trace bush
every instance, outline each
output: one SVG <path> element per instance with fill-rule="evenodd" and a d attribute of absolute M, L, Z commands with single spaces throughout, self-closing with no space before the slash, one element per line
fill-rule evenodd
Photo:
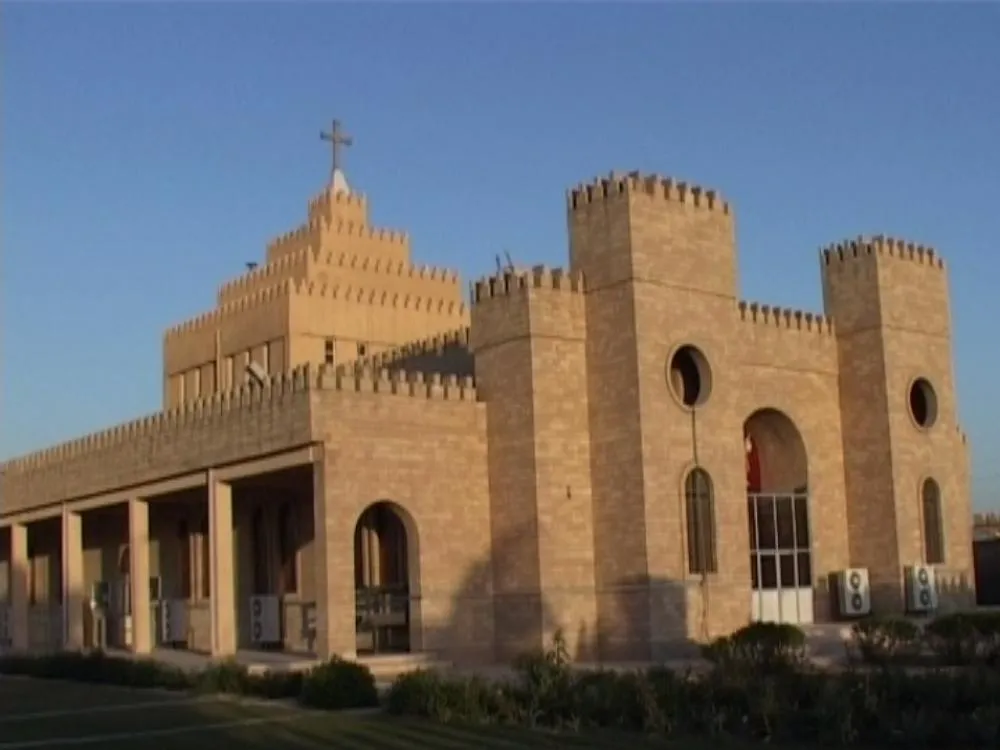
<path fill-rule="evenodd" d="M 0 673 L 14 674 L 44 679 L 62 679 L 90 683 L 110 684 L 140 688 L 156 688 L 172 690 L 184 690 L 193 687 L 191 676 L 179 669 L 147 659 L 129 659 L 108 656 L 100 652 L 86 653 L 65 652 L 38 656 L 20 655 L 8 655 L 0 658 Z"/>
<path fill-rule="evenodd" d="M 800 628 L 787 624 L 759 622 L 745 626 L 731 635 L 719 638 L 702 648 L 702 656 L 717 667 L 733 672 L 769 673 L 786 671 L 801 666 L 805 660 L 805 634 Z"/>
<path fill-rule="evenodd" d="M 227 659 L 214 662 L 194 676 L 194 688 L 200 692 L 215 694 L 227 694 L 238 695 L 246 693 L 250 680 L 247 668 L 239 664 L 233 659 Z"/>
<path fill-rule="evenodd" d="M 1000 613 L 990 612 L 970 612 L 944 615 L 930 622 L 925 629 L 925 635 L 928 646 L 943 663 L 950 665 L 967 665 L 977 663 L 996 665 L 1000 664 Z"/>
<path fill-rule="evenodd" d="M 389 712 L 455 723 L 507 723 L 564 730 L 636 730 L 677 739 L 693 735 L 710 735 L 722 742 L 733 739 L 805 746 L 854 746 L 924 748 L 995 748 L 1000 740 L 1000 673 L 985 669 L 970 669 L 955 673 L 934 671 L 914 675 L 898 670 L 832 673 L 804 670 L 765 672 L 714 670 L 703 676 L 679 675 L 661 667 L 639 672 L 582 671 L 569 673 L 568 681 L 534 681 L 529 684 L 544 687 L 542 696 L 531 695 L 523 676 L 511 683 L 491 683 L 475 678 L 449 678 L 429 671 L 402 675 L 389 691 Z"/>
<path fill-rule="evenodd" d="M 378 705 L 378 696 L 371 673 L 366 667 L 352 662 L 336 660 L 320 666 L 305 675 L 299 671 L 268 671 L 252 674 L 243 666 L 231 659 L 216 662 L 201 670 L 188 672 L 152 660 L 109 656 L 101 652 L 81 653 L 65 652 L 56 654 L 34 655 L 15 654 L 0 656 L 0 674 L 20 675 L 45 679 L 58 679 L 141 688 L 156 688 L 172 690 L 193 690 L 200 693 L 242 695 L 268 699 L 297 699 L 306 704 L 318 708 L 336 709 Z"/>
<path fill-rule="evenodd" d="M 922 634 L 920 629 L 915 623 L 903 618 L 882 618 L 872 617 L 855 623 L 852 627 L 852 636 L 854 644 L 863 661 L 874 664 L 886 664 L 912 660 L 919 655 L 922 644 Z"/>
<path fill-rule="evenodd" d="M 374 707 L 379 705 L 379 698 L 373 675 L 367 667 L 356 662 L 335 658 L 311 669 L 303 676 L 299 698 L 302 704 L 310 707 L 331 710 Z"/>

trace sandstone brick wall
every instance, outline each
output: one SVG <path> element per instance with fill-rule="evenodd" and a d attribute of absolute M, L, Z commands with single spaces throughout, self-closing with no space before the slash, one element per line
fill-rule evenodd
<path fill-rule="evenodd" d="M 548 644 L 557 630 L 563 633 L 572 654 L 586 660 L 596 655 L 597 617 L 595 594 L 585 319 L 582 278 L 539 267 L 527 273 L 507 273 L 478 282 L 474 289 L 472 340 L 479 391 L 487 405 L 489 462 L 498 657 L 503 658 Z"/>
<path fill-rule="evenodd" d="M 941 486 L 946 563 L 939 567 L 947 607 L 971 602 L 972 562 L 968 443 L 957 421 L 946 272 L 931 251 L 880 238 L 838 245 L 821 255 L 825 316 L 739 301 L 734 213 L 717 193 L 652 176 L 633 174 L 600 179 L 568 194 L 569 270 L 511 270 L 475 284 L 471 307 L 464 306 L 454 274 L 411 269 L 406 236 L 369 229 L 364 197 L 325 192 L 310 204 L 307 224 L 268 246 L 268 263 L 220 289 L 218 310 L 168 332 L 165 342 L 165 401 L 177 408 L 15 460 L 0 467 L 0 509 L 6 516 L 127 488 L 311 445 L 323 458 L 279 491 L 260 480 L 233 490 L 237 628 L 246 642 L 253 507 L 294 496 L 301 528 L 298 591 L 284 598 L 286 647 L 311 648 L 303 625 L 312 602 L 327 600 L 318 619 L 328 646 L 353 652 L 353 533 L 360 514 L 375 501 L 390 501 L 404 520 L 412 544 L 413 646 L 464 661 L 487 661 L 540 645 L 562 627 L 578 657 L 614 660 L 663 658 L 685 644 L 729 632 L 751 618 L 744 430 L 770 430 L 768 452 L 784 485 L 807 482 L 815 617 L 833 617 L 829 575 L 848 566 L 870 567 L 880 611 L 900 609 L 903 569 L 924 558 L 921 481 L 932 476 Z M 712 477 L 717 572 L 689 573 L 684 477 L 697 465 Z M 152 505 L 150 515 L 151 573 L 176 588 L 179 518 L 200 524 L 204 497 Z M 84 587 L 114 571 L 127 536 L 118 522 L 84 519 Z M 693 409 L 682 404 L 668 381 L 669 361 L 680 346 L 695 346 L 707 362 L 706 398 Z M 47 524 L 32 523 L 33 574 L 39 591 L 58 591 L 60 566 Z M 926 377 L 936 389 L 937 422 L 925 430 L 914 425 L 906 399 L 915 377 Z M 198 590 L 192 595 L 192 644 L 210 643 L 207 601 Z M 265 388 L 233 388 L 251 357 L 275 375 Z M 329 367 L 295 367 L 323 361 L 332 335 L 337 362 Z M 37 605 L 36 618 L 54 617 L 51 596 Z"/>
<path fill-rule="evenodd" d="M 411 594 L 415 595 L 416 619 L 421 628 L 411 635 L 415 648 L 465 661 L 490 662 L 493 656 L 492 546 L 490 536 L 489 488 L 486 465 L 486 423 L 484 406 L 473 400 L 445 399 L 439 390 L 438 398 L 386 392 L 321 391 L 314 396 L 314 412 L 317 434 L 325 442 L 329 463 L 325 495 L 332 558 L 327 563 L 331 580 L 344 582 L 353 596 L 354 574 L 353 530 L 362 512 L 373 503 L 386 500 L 396 506 L 407 528 L 410 551 Z"/>
<path fill-rule="evenodd" d="M 466 325 L 468 319 L 457 274 L 448 270 L 414 266 L 410 260 L 409 239 L 404 233 L 374 228 L 368 224 L 367 202 L 363 195 L 338 192 L 328 188 L 310 202 L 307 220 L 302 226 L 275 239 L 268 247 L 265 263 L 224 284 L 219 290 L 217 308 L 169 329 L 164 336 L 164 407 L 168 408 L 246 383 L 246 368 L 251 360 L 273 375 L 306 363 L 321 364 L 327 360 L 327 341 L 331 342 L 337 363 L 356 359 L 362 350 L 369 354 Z"/>

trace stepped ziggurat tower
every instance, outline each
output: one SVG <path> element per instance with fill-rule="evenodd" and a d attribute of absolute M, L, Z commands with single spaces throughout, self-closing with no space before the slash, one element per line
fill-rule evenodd
<path fill-rule="evenodd" d="M 264 263 L 221 287 L 215 310 L 166 331 L 163 411 L 5 463 L 0 476 L 0 634 L 13 649 L 116 647 L 143 653 L 165 646 L 221 656 L 252 649 L 364 658 L 393 652 L 466 664 L 497 662 L 546 643 L 560 629 L 577 659 L 593 661 L 659 660 L 757 619 L 809 625 L 865 614 L 967 607 L 973 600 L 968 445 L 957 421 L 946 271 L 934 250 L 886 237 L 850 240 L 820 251 L 825 315 L 792 311 L 739 300 L 733 210 L 716 192 L 651 175 L 615 174 L 572 189 L 567 196 L 568 268 L 505 269 L 475 283 L 467 305 L 456 273 L 412 265 L 407 235 L 371 226 L 366 197 L 352 190 L 336 160 L 330 184 L 309 203 L 305 224 L 269 244 Z M 337 125 L 327 136 L 337 151 L 349 141 Z"/>

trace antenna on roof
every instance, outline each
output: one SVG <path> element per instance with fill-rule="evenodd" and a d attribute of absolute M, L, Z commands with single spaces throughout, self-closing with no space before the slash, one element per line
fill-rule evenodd
<path fill-rule="evenodd" d="M 507 262 L 507 270 L 514 272 L 515 268 L 514 264 L 511 258 L 510 253 L 505 250 L 504 255 Z"/>

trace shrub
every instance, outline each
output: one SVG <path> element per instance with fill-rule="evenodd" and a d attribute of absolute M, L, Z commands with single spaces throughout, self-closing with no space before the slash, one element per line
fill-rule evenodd
<path fill-rule="evenodd" d="M 303 673 L 297 670 L 281 671 L 268 670 L 260 673 L 248 674 L 244 688 L 246 693 L 253 696 L 271 700 L 276 700 L 297 698 L 301 695 L 303 680 Z"/>
<path fill-rule="evenodd" d="M 928 646 L 943 663 L 955 666 L 982 663 L 993 665 L 1000 663 L 1000 615 L 994 612 L 957 612 L 936 618 L 929 623 L 924 631 Z"/>
<path fill-rule="evenodd" d="M 43 679 L 62 679 L 90 683 L 110 684 L 140 688 L 157 688 L 173 690 L 183 690 L 192 687 L 191 677 L 182 670 L 147 659 L 132 659 L 108 656 L 100 652 L 85 653 L 61 652 L 36 656 L 24 655 L 8 655 L 0 658 L 0 673 L 23 675 Z"/>
<path fill-rule="evenodd" d="M 852 627 L 852 638 L 859 654 L 866 663 L 887 664 L 912 659 L 919 654 L 922 643 L 921 629 L 912 621 L 902 618 L 882 618 L 872 617 L 855 623 Z"/>
<path fill-rule="evenodd" d="M 745 626 L 731 635 L 719 638 L 702 648 L 702 655 L 717 667 L 734 672 L 768 673 L 785 671 L 801 666 L 805 659 L 805 634 L 800 628 L 787 624 L 760 622 Z"/>
<path fill-rule="evenodd" d="M 250 680 L 247 668 L 239 664 L 233 659 L 224 659 L 212 663 L 207 667 L 196 674 L 194 681 L 194 686 L 197 691 L 208 693 L 217 693 L 238 695 L 246 693 Z"/>
<path fill-rule="evenodd" d="M 374 707 L 378 705 L 379 698 L 373 675 L 367 667 L 356 662 L 344 660 L 336 657 L 309 670 L 302 678 L 300 700 L 306 706 L 330 710 Z"/>

